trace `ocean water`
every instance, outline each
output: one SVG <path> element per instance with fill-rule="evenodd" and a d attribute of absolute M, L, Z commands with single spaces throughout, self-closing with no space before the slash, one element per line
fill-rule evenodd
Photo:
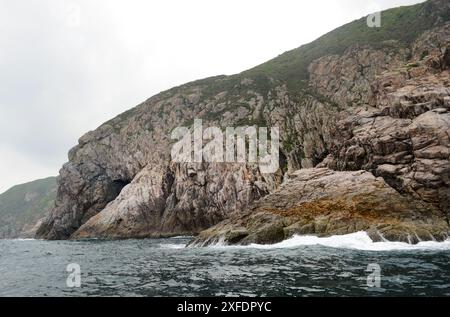
<path fill-rule="evenodd" d="M 402 243 L 385 242 L 373 243 L 364 232 L 351 235 L 327 238 L 307 237 L 295 237 L 279 244 L 268 246 L 255 245 L 244 247 L 217 246 L 205 248 L 184 248 L 190 237 L 181 237 L 166 239 L 107 241 L 94 240 L 80 241 L 0 240 L 0 296 L 271 296 L 450 296 L 450 242 L 424 242 L 414 246 Z"/>

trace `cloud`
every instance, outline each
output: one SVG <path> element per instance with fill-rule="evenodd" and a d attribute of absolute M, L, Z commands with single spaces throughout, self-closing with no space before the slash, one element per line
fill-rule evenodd
<path fill-rule="evenodd" d="M 81 135 L 160 91 L 185 82 L 220 74 L 230 74 L 242 71 L 273 58 L 283 52 L 310 41 L 340 25 L 370 13 L 370 8 L 385 8 L 419 2 L 412 0 L 375 1 L 343 0 L 338 2 L 330 0 L 303 1 L 291 0 L 226 0 L 221 1 L 199 0 L 162 0 L 158 1 L 136 0 L 125 1 L 119 0 L 0 0 L 0 146 L 2 160 L 0 166 L 0 192 L 20 182 L 56 174 L 67 158 L 67 153 Z"/>

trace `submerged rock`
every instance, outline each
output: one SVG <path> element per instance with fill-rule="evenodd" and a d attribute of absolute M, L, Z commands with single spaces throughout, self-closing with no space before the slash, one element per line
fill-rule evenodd
<path fill-rule="evenodd" d="M 342 235 L 365 230 L 374 241 L 390 240 L 412 243 L 430 240 L 442 241 L 448 237 L 450 228 L 440 211 L 431 204 L 403 196 L 387 184 L 383 179 L 365 171 L 339 172 L 324 168 L 300 170 L 290 175 L 290 179 L 277 191 L 260 200 L 242 214 L 231 218 L 203 232 L 190 243 L 191 246 L 203 246 L 220 243 L 230 245 L 239 244 L 243 245 L 254 244 L 271 244 L 280 242 L 295 235 L 312 235 L 321 236 Z"/>

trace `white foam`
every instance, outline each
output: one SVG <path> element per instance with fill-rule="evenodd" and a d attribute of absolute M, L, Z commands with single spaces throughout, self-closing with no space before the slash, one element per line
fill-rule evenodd
<path fill-rule="evenodd" d="M 186 248 L 186 244 L 160 244 L 160 248 L 165 249 L 182 249 Z"/>
<path fill-rule="evenodd" d="M 327 237 L 307 236 L 295 236 L 280 243 L 269 245 L 264 245 L 252 244 L 248 246 L 227 246 L 221 241 L 209 247 L 212 248 L 245 248 L 268 249 L 291 248 L 296 248 L 304 246 L 322 246 L 334 248 L 373 251 L 390 251 L 413 250 L 435 250 L 439 251 L 450 250 L 450 239 L 443 242 L 432 241 L 422 242 L 415 244 L 410 244 L 402 242 L 392 242 L 390 241 L 374 242 L 366 232 L 351 233 L 353 234 Z"/>
<path fill-rule="evenodd" d="M 443 242 L 430 241 L 428 242 L 421 242 L 415 245 L 401 242 L 391 242 L 387 241 L 381 242 L 373 242 L 373 241 L 366 232 L 358 232 L 356 233 L 339 236 L 334 236 L 322 238 L 314 236 L 295 236 L 280 243 L 271 245 L 257 245 L 255 244 L 248 246 L 252 248 L 268 249 L 279 248 L 294 248 L 304 246 L 312 246 L 317 245 L 335 248 L 351 249 L 373 251 L 387 251 L 410 250 L 450 250 L 450 239 Z"/>

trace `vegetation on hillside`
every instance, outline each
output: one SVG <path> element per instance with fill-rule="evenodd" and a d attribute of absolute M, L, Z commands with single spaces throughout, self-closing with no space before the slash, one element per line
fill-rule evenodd
<path fill-rule="evenodd" d="M 271 79 L 285 83 L 291 91 L 295 93 L 302 89 L 309 78 L 308 67 L 312 61 L 328 55 L 341 54 L 348 48 L 356 45 L 377 48 L 389 48 L 396 49 L 410 46 L 415 39 L 425 31 L 450 20 L 450 11 L 441 9 L 439 1 L 429 1 L 411 6 L 405 6 L 387 10 L 382 12 L 381 19 L 382 24 L 380 28 L 371 28 L 367 26 L 367 17 L 354 21 L 334 30 L 329 33 L 310 43 L 285 53 L 265 63 L 236 75 L 227 77 L 223 76 L 210 78 L 194 82 L 187 86 L 200 85 L 206 88 L 206 95 L 213 95 L 225 90 L 230 91 L 239 89 L 239 84 L 243 78 L 252 78 L 257 85 L 259 92 L 266 94 L 270 88 Z"/>
<path fill-rule="evenodd" d="M 232 76 L 217 76 L 195 81 L 163 92 L 151 98 L 157 100 L 169 98 L 175 94 L 190 94 L 194 87 L 201 87 L 202 97 L 201 103 L 222 92 L 227 91 L 227 104 L 231 105 L 225 111 L 231 111 L 238 100 L 245 95 L 249 88 L 241 84 L 243 80 L 248 78 L 253 81 L 252 89 L 265 96 L 276 86 L 286 84 L 292 98 L 299 100 L 306 95 L 311 95 L 315 93 L 307 88 L 309 76 L 308 67 L 314 60 L 329 55 L 341 54 L 350 47 L 357 46 L 367 46 L 378 49 L 383 48 L 395 50 L 410 46 L 415 39 L 425 31 L 442 24 L 450 20 L 450 12 L 445 4 L 447 0 L 430 0 L 426 2 L 411 6 L 405 6 L 383 11 L 381 17 L 381 27 L 371 28 L 367 26 L 367 17 L 356 20 L 334 30 L 314 41 L 298 48 L 284 53 L 277 57 L 254 68 Z M 134 114 L 135 107 L 106 123 L 121 127 L 119 123 Z M 221 113 L 213 114 L 209 116 L 220 118 Z"/>
<path fill-rule="evenodd" d="M 29 230 L 35 225 L 37 221 L 44 217 L 50 210 L 53 206 L 56 196 L 56 190 L 57 186 L 55 177 L 51 177 L 45 179 L 39 180 L 24 184 L 15 186 L 4 193 L 0 195 L 0 238 L 15 238 L 20 237 L 24 230 Z"/>

